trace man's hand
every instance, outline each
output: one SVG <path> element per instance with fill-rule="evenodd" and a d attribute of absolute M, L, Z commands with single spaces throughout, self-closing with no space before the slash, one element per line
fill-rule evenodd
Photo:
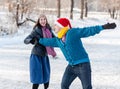
<path fill-rule="evenodd" d="M 117 26 L 116 25 L 115 23 L 108 23 L 104 25 L 102 25 L 103 29 L 113 29 Z"/>

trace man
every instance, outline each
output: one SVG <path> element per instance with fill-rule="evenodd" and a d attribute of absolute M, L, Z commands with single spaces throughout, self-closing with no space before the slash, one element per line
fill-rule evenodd
<path fill-rule="evenodd" d="M 45 38 L 41 38 L 39 41 L 39 43 L 45 46 L 60 47 L 65 57 L 68 62 L 68 64 L 65 71 L 63 76 L 61 85 L 61 89 L 69 89 L 69 87 L 75 78 L 78 77 L 81 81 L 83 89 L 92 89 L 91 78 L 91 69 L 89 57 L 87 53 L 82 44 L 81 38 L 89 37 L 90 36 L 94 36 L 94 35 L 99 33 L 104 30 L 109 29 L 113 29 L 117 26 L 115 25 L 117 24 L 113 23 L 102 25 L 95 26 L 80 28 L 72 28 L 70 22 L 67 18 L 59 18 L 55 23 L 55 33 L 56 33 L 59 35 L 55 38 L 51 38 L 47 39 Z"/>

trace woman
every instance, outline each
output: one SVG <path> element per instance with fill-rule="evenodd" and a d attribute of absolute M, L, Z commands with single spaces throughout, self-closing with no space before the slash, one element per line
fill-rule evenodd
<path fill-rule="evenodd" d="M 38 89 L 39 85 L 40 84 L 44 84 L 44 89 L 47 89 L 49 85 L 50 75 L 50 65 L 49 61 L 48 54 L 52 55 L 54 58 L 56 55 L 56 54 L 53 48 L 51 47 L 46 47 L 38 43 L 37 42 L 38 39 L 43 38 L 50 38 L 54 37 L 53 33 L 52 33 L 50 25 L 48 23 L 47 19 L 45 15 L 40 15 L 40 16 L 36 24 L 33 29 L 33 30 L 30 35 L 27 36 L 24 41 L 25 44 L 29 44 L 30 43 L 34 45 L 31 53 L 30 60 L 30 79 L 33 84 L 32 89 Z"/>

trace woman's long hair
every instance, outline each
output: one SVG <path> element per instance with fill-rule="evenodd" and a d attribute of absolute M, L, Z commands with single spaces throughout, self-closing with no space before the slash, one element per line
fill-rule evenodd
<path fill-rule="evenodd" d="M 46 19 L 46 27 L 48 27 L 49 29 L 50 26 L 48 22 L 47 17 L 43 14 L 41 14 L 38 19 L 34 27 L 32 28 L 35 29 L 37 27 L 41 28 L 42 27 L 40 23 L 39 22 L 40 18 L 43 17 Z"/>

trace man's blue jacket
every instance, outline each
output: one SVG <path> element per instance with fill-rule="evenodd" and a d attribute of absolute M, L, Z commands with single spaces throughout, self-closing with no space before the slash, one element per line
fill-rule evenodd
<path fill-rule="evenodd" d="M 56 37 L 54 38 L 41 38 L 39 41 L 39 43 L 45 46 L 58 47 L 61 49 L 66 59 L 69 63 L 71 65 L 75 65 L 81 63 L 89 62 L 89 58 L 87 53 L 83 46 L 81 39 L 82 38 L 88 37 L 90 36 L 94 36 L 94 35 L 99 33 L 102 29 L 103 31 L 103 27 L 101 26 L 90 26 L 92 27 L 77 28 L 73 28 L 69 29 L 67 33 L 66 34 L 66 39 L 64 43 L 61 39 L 60 39 Z"/>

